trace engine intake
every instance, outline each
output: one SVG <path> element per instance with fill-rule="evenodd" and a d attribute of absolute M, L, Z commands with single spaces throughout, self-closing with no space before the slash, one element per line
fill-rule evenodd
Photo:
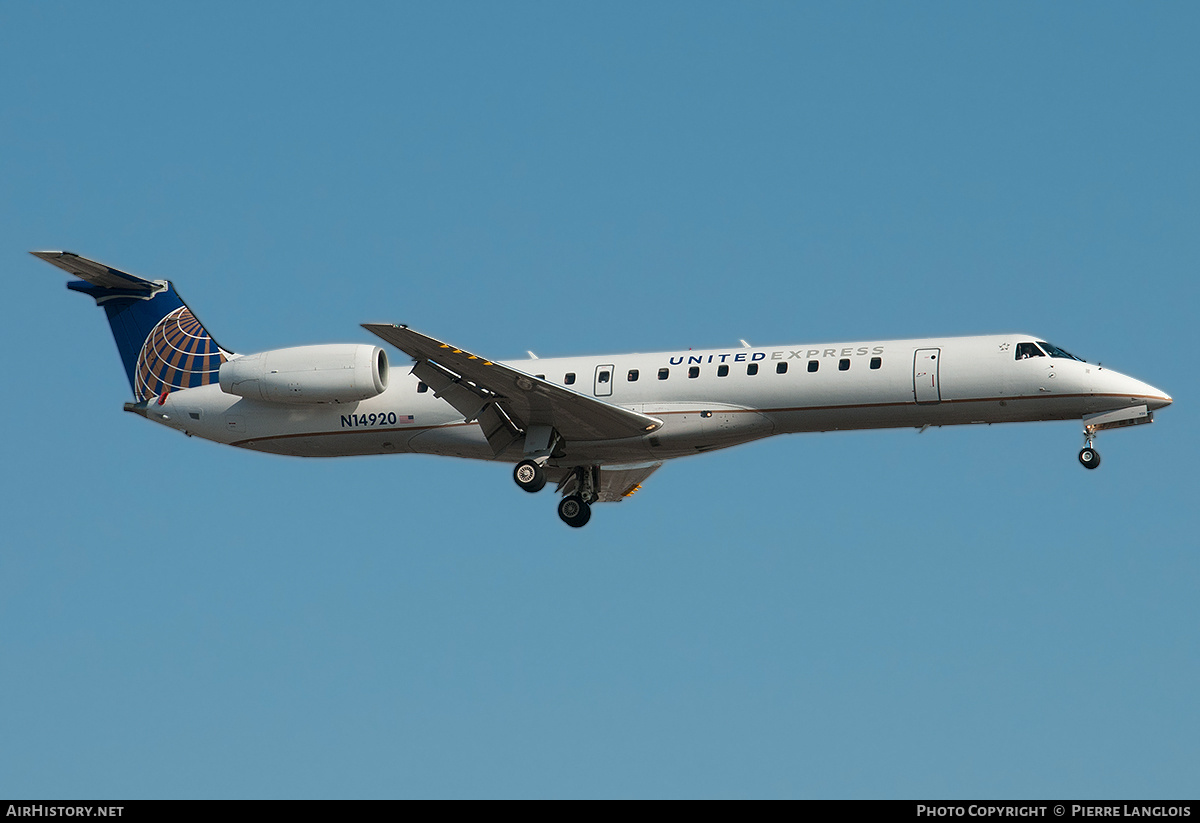
<path fill-rule="evenodd" d="M 222 391 L 245 398 L 272 402 L 304 404 L 353 402 L 373 397 L 386 390 L 388 367 L 386 352 L 381 347 L 359 344 L 334 344 L 286 348 L 238 357 L 220 365 L 219 381 Z"/>

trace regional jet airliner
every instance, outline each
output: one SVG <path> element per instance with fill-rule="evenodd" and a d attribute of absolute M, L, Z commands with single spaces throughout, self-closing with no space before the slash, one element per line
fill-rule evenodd
<path fill-rule="evenodd" d="M 363 327 L 414 361 L 406 374 L 392 371 L 384 348 L 365 344 L 314 345 L 238 355 L 219 346 L 166 280 L 146 280 L 69 252 L 38 251 L 32 254 L 78 277 L 67 288 L 90 296 L 105 310 L 135 398 L 124 409 L 187 434 L 247 449 L 301 457 L 420 453 L 515 463 L 513 477 L 520 489 L 535 493 L 552 481 L 560 494 L 558 516 L 573 528 L 587 524 L 594 502 L 618 502 L 631 495 L 665 460 L 733 446 L 780 433 L 1081 419 L 1085 444 L 1078 461 L 1089 470 L 1100 465 L 1093 439 L 1100 430 L 1152 423 L 1154 411 L 1173 402 L 1164 392 L 1136 379 L 1087 362 L 1034 335 L 1017 334 L 775 346 L 582 357 L 495 361 L 400 325 L 367 324 Z"/>

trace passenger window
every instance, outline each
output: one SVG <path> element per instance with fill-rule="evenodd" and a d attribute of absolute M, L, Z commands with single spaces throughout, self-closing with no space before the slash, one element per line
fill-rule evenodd
<path fill-rule="evenodd" d="M 605 384 L 609 382 L 611 376 L 610 372 L 606 370 L 601 372 L 598 377 L 598 383 Z"/>
<path fill-rule="evenodd" d="M 1017 345 L 1015 359 L 1020 360 L 1029 359 L 1035 357 L 1045 356 L 1043 352 L 1033 342 L 1024 342 Z"/>
<path fill-rule="evenodd" d="M 759 370 L 759 363 L 751 363 L 747 365 L 747 375 L 752 376 L 757 375 Z"/>
<path fill-rule="evenodd" d="M 851 361 L 848 359 L 839 359 L 839 371 L 845 371 L 849 370 Z"/>
<path fill-rule="evenodd" d="M 576 382 L 576 377 L 575 373 L 566 373 L 564 380 L 565 385 L 572 385 Z"/>
<path fill-rule="evenodd" d="M 667 380 L 669 376 L 669 368 L 660 368 L 657 375 L 659 380 Z"/>
<path fill-rule="evenodd" d="M 807 366 L 808 372 L 813 373 L 818 371 L 819 367 L 819 360 L 809 360 Z"/>
<path fill-rule="evenodd" d="M 627 379 L 628 382 L 636 382 L 639 376 L 639 372 L 637 369 L 633 369 L 628 372 Z"/>
<path fill-rule="evenodd" d="M 717 374 L 718 377 L 725 377 L 729 374 L 729 369 L 728 365 L 723 364 L 718 367 Z"/>
<path fill-rule="evenodd" d="M 875 370 L 880 369 L 882 361 L 880 357 L 873 357 L 870 362 L 870 369 Z"/>
<path fill-rule="evenodd" d="M 700 368 L 697 366 L 691 366 L 688 371 L 688 378 L 697 378 L 700 372 Z"/>
<path fill-rule="evenodd" d="M 781 362 L 777 364 L 776 369 L 777 374 L 783 374 L 787 373 L 788 368 L 788 364 L 785 362 Z"/>
<path fill-rule="evenodd" d="M 419 382 L 417 386 L 417 393 L 426 393 L 428 390 L 428 385 L 423 382 Z"/>

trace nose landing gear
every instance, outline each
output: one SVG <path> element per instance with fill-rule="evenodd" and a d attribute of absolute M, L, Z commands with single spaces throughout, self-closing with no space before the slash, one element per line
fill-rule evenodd
<path fill-rule="evenodd" d="M 1079 453 L 1078 458 L 1081 465 L 1088 469 L 1096 469 L 1100 464 L 1101 460 L 1099 452 L 1093 447 L 1093 443 L 1096 433 L 1096 427 L 1093 425 L 1087 425 L 1084 430 L 1085 446 Z"/>
<path fill-rule="evenodd" d="M 1085 447 L 1079 454 L 1080 463 L 1086 468 L 1094 469 L 1100 465 L 1100 456 L 1093 446 L 1094 439 L 1098 431 L 1152 423 L 1154 418 L 1152 413 L 1144 403 L 1125 408 L 1085 415 L 1083 416 Z M 1138 398 L 1131 398 L 1130 403 L 1136 403 Z"/>

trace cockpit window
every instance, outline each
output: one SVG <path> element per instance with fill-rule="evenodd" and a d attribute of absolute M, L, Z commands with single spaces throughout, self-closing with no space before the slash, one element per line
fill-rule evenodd
<path fill-rule="evenodd" d="M 1015 359 L 1020 360 L 1044 356 L 1044 354 L 1035 343 L 1029 342 L 1022 342 L 1017 345 L 1016 350 Z"/>
<path fill-rule="evenodd" d="M 1038 343 L 1052 358 L 1063 358 L 1075 360 L 1082 362 L 1086 362 L 1079 358 L 1060 348 L 1048 343 L 1039 340 Z"/>

